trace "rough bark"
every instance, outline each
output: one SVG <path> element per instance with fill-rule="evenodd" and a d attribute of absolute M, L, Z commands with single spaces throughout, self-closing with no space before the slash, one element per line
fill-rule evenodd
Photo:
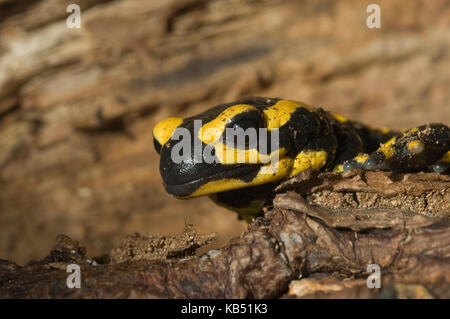
<path fill-rule="evenodd" d="M 201 237 L 190 227 L 177 239 L 185 248 L 161 237 L 146 238 L 136 235 L 128 239 L 115 252 L 122 250 L 121 259 L 113 258 L 87 259 L 85 249 L 68 237 L 59 236 L 55 247 L 44 260 L 21 267 L 4 260 L 0 267 L 0 297 L 72 298 L 77 297 L 153 297 L 176 298 L 270 298 L 337 297 L 370 298 L 377 297 L 450 298 L 450 226 L 449 215 L 450 177 L 436 174 L 393 174 L 383 172 L 369 173 L 353 171 L 344 174 L 307 171 L 280 186 L 272 207 L 268 207 L 264 217 L 255 219 L 242 236 L 232 239 L 223 249 L 213 250 L 201 256 L 186 256 L 203 241 L 210 240 L 210 236 Z M 355 208 L 327 207 L 317 205 L 317 199 L 310 196 L 325 190 L 343 198 L 355 193 L 377 194 L 378 198 L 386 199 L 385 207 L 371 208 L 361 199 Z M 401 206 L 387 204 L 407 195 L 430 192 L 429 202 L 444 200 L 445 208 L 428 215 L 420 211 L 419 207 L 405 203 Z M 67 289 L 65 266 L 75 262 L 82 267 L 82 289 Z M 366 285 L 368 264 L 377 264 L 381 269 L 382 288 L 369 289 Z M 147 247 L 154 247 L 155 255 L 149 255 Z M 165 252 L 165 259 L 157 253 L 158 249 Z M 169 250 L 178 252 L 170 255 Z"/>
<path fill-rule="evenodd" d="M 190 116 L 218 104 L 253 95 L 296 99 L 372 125 L 400 129 L 431 122 L 449 122 L 448 102 L 450 98 L 450 8 L 447 0 L 410 0 L 407 5 L 401 0 L 380 0 L 382 29 L 370 29 L 366 27 L 367 1 L 217 0 L 76 0 L 81 8 L 82 25 L 81 29 L 67 29 L 66 24 L 68 0 L 0 0 L 0 257 L 21 264 L 43 258 L 51 248 L 55 234 L 63 233 L 82 242 L 93 255 L 103 254 L 116 247 L 124 236 L 131 233 L 174 234 L 182 231 L 185 219 L 203 233 L 217 232 L 217 240 L 210 245 L 221 247 L 245 229 L 245 223 L 237 221 L 234 214 L 215 205 L 205 198 L 188 201 L 176 201 L 164 191 L 158 171 L 159 158 L 152 146 L 152 129 L 156 122 L 168 116 Z"/>

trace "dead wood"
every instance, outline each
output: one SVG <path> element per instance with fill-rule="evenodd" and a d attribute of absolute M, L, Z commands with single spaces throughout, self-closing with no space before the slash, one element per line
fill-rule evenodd
<path fill-rule="evenodd" d="M 446 0 L 409 0 L 406 6 L 402 0 L 378 0 L 383 12 L 382 29 L 370 29 L 366 27 L 367 2 L 351 0 L 254 0 L 250 1 L 234 0 L 76 0 L 0 0 L 0 257 L 22 265 L 32 260 L 41 260 L 50 251 L 56 234 L 62 233 L 79 240 L 93 256 L 108 253 L 129 233 L 172 234 L 182 231 L 185 219 L 203 233 L 215 232 L 219 234 L 212 247 L 202 247 L 201 252 L 220 247 L 246 229 L 246 224 L 205 198 L 192 201 L 176 201 L 165 193 L 159 173 L 159 157 L 152 145 L 152 129 L 157 122 L 169 116 L 191 116 L 218 104 L 249 96 L 277 97 L 298 100 L 374 126 L 399 130 L 433 122 L 450 123 L 449 101 L 450 9 Z M 314 199 L 327 209 L 326 203 L 344 203 L 343 209 L 357 207 L 360 195 L 355 192 L 342 198 L 325 190 Z M 438 197 L 428 193 L 421 197 L 411 194 L 403 200 L 414 204 L 426 214 L 433 214 L 440 206 L 427 199 Z M 66 24 L 68 4 L 76 2 L 81 7 L 81 28 L 69 29 Z M 372 198 L 380 208 L 385 204 Z"/>
<path fill-rule="evenodd" d="M 191 250 L 174 245 L 175 251 L 184 251 L 182 255 L 167 253 L 167 247 L 161 247 L 165 256 L 140 254 L 142 258 L 133 258 L 141 249 L 147 250 L 151 247 L 158 251 L 158 245 L 133 245 L 133 255 L 121 253 L 121 260 L 108 258 L 88 259 L 84 248 L 68 237 L 59 236 L 55 247 L 45 259 L 22 267 L 4 260 L 0 265 L 0 297 L 75 298 L 138 297 L 189 298 L 266 298 L 339 297 L 370 298 L 375 297 L 450 298 L 450 227 L 448 203 L 450 177 L 433 174 L 398 174 L 393 179 L 385 172 L 366 173 L 353 171 L 344 174 L 332 173 L 318 173 L 310 171 L 300 175 L 280 186 L 272 207 L 268 207 L 264 217 L 255 219 L 240 237 L 232 240 L 222 249 L 212 250 L 202 256 L 193 256 Z M 318 205 L 319 200 L 313 196 L 325 191 L 344 198 L 349 194 L 359 193 L 376 194 L 379 199 L 376 203 L 377 208 L 365 207 L 364 196 L 359 195 L 358 207 L 340 207 L 334 202 L 334 208 Z M 444 200 L 444 206 L 432 214 L 424 214 L 418 205 L 387 205 L 388 201 L 418 193 L 420 189 L 420 194 L 430 191 L 429 202 Z M 69 289 L 66 285 L 66 265 L 72 263 L 80 264 L 82 279 L 81 289 Z M 366 284 L 368 264 L 377 264 L 381 269 L 381 288 L 369 289 Z M 194 230 L 188 228 L 189 236 L 179 235 L 181 241 L 195 245 L 211 238 L 198 236 Z M 142 237 L 143 242 L 172 242 L 158 238 Z M 124 243 L 119 249 L 130 251 L 130 244 Z M 391 181 L 380 188 L 381 182 Z M 135 242 L 139 237 L 130 238 Z"/>

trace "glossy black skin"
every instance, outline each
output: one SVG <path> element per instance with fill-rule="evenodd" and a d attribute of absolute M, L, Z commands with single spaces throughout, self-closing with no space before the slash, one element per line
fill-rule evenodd
<path fill-rule="evenodd" d="M 203 152 L 206 145 L 198 139 L 197 132 L 194 132 L 194 120 L 200 120 L 205 124 L 216 118 L 220 113 L 232 105 L 239 104 L 249 103 L 261 110 L 272 104 L 263 99 L 253 99 L 251 100 L 243 100 L 216 106 L 198 115 L 184 119 L 180 126 L 189 130 L 193 139 L 191 142 L 191 155 L 189 160 L 181 163 L 174 163 L 171 159 L 171 154 L 172 148 L 177 141 L 168 141 L 160 150 L 160 172 L 163 179 L 166 190 L 171 194 L 177 196 L 188 196 L 202 185 L 214 180 L 218 180 L 231 177 L 240 179 L 246 182 L 250 181 L 255 177 L 259 170 L 261 165 L 249 164 L 223 165 L 219 163 L 207 163 L 203 161 L 200 163 L 195 163 L 194 158 L 194 143 L 200 143 Z M 246 118 L 252 118 L 256 121 L 260 122 L 261 118 L 261 114 L 253 114 L 253 112 L 247 112 Z M 235 119 L 238 121 L 243 117 Z M 233 122 L 228 125 L 232 126 Z M 280 139 L 285 140 L 286 137 Z"/>
<path fill-rule="evenodd" d="M 450 149 L 450 130 L 447 126 L 437 123 L 418 126 L 416 131 L 399 134 L 396 141 L 392 146 L 395 153 L 391 158 L 386 158 L 385 154 L 379 150 L 372 151 L 369 158 L 363 165 L 353 163 L 349 160 L 346 164 L 345 169 L 360 168 L 367 170 L 384 170 L 398 172 L 416 172 L 424 170 L 433 170 L 440 173 L 444 173 L 448 167 L 448 163 L 439 163 L 440 158 Z M 424 147 L 423 151 L 417 154 L 412 154 L 408 148 L 408 144 L 413 141 L 421 141 Z"/>
<path fill-rule="evenodd" d="M 190 160 L 175 164 L 171 159 L 172 146 L 177 142 L 168 141 L 160 150 L 160 170 L 166 190 L 174 196 L 188 196 L 200 186 L 214 180 L 220 180 L 226 178 L 236 178 L 248 183 L 255 177 L 262 165 L 252 164 L 223 165 L 219 163 L 194 163 L 194 140 L 191 140 L 191 155 Z M 337 147 L 337 141 L 330 122 L 335 120 L 327 117 L 325 112 L 320 110 L 316 113 L 310 112 L 304 108 L 300 108 L 291 115 L 291 120 L 279 129 L 279 146 L 287 149 L 290 157 L 294 157 L 299 151 L 308 149 L 312 150 L 325 149 L 331 151 Z M 202 120 L 203 125 L 217 117 L 220 113 L 230 106 L 238 104 L 248 104 L 256 107 L 259 112 L 246 112 L 235 117 L 228 127 L 250 120 L 264 127 L 265 123 L 262 111 L 276 103 L 280 99 L 256 98 L 250 98 L 220 105 L 198 115 L 184 119 L 180 127 L 187 128 L 195 140 L 202 145 L 202 151 L 207 146 L 198 139 L 194 126 L 194 120 Z M 266 140 L 270 141 L 270 134 Z M 328 162 L 332 162 L 333 156 Z"/>
<path fill-rule="evenodd" d="M 450 147 L 450 129 L 442 124 L 434 124 L 418 127 L 418 131 L 410 134 L 393 145 L 396 151 L 394 156 L 388 159 L 376 148 L 394 136 L 402 136 L 399 132 L 384 131 L 370 128 L 366 125 L 352 121 L 341 122 L 329 113 L 320 108 L 312 113 L 305 108 L 298 108 L 291 116 L 290 120 L 286 124 L 279 128 L 280 146 L 288 150 L 287 156 L 294 158 L 300 151 L 317 150 L 325 150 L 328 154 L 327 161 L 322 170 L 332 170 L 335 165 L 344 164 L 345 169 L 360 168 L 374 170 L 379 169 L 406 172 L 430 169 L 431 165 L 436 163 Z M 192 153 L 189 160 L 178 164 L 171 161 L 171 152 L 173 145 L 178 142 L 170 140 L 161 147 L 155 139 L 155 147 L 160 153 L 160 171 L 166 189 L 170 194 L 181 197 L 187 197 L 201 186 L 211 181 L 233 178 L 248 182 L 256 176 L 261 166 L 257 164 L 243 164 L 225 165 L 218 163 L 194 163 L 194 141 L 191 141 Z M 248 104 L 256 107 L 258 111 L 236 116 L 228 125 L 232 127 L 237 125 L 246 128 L 252 124 L 256 127 L 264 126 L 265 122 L 262 111 L 276 103 L 280 99 L 253 97 L 219 105 L 197 115 L 184 119 L 180 127 L 187 128 L 191 134 L 202 146 L 202 150 L 207 146 L 198 139 L 194 126 L 194 120 L 202 120 L 202 124 L 206 124 L 217 117 L 220 113 L 229 107 L 238 104 Z M 217 198 L 225 204 L 232 206 L 246 206 L 252 199 L 259 198 L 271 200 L 274 188 L 280 182 L 276 182 L 256 187 L 252 187 L 252 191 L 246 188 L 228 191 L 217 194 Z M 413 139 L 419 139 L 426 144 L 426 151 L 413 158 L 407 148 L 407 142 Z M 361 164 L 351 159 L 360 153 L 371 154 L 367 163 Z"/>

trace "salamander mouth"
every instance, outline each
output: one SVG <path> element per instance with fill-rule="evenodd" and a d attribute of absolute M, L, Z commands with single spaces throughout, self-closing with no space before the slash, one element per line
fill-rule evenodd
<path fill-rule="evenodd" d="M 231 179 L 237 179 L 243 182 L 247 183 L 253 180 L 258 173 L 263 164 L 244 164 L 242 165 L 229 165 L 229 168 L 226 168 L 227 165 L 222 166 L 221 171 L 213 174 L 202 176 L 181 184 L 170 184 L 164 183 L 164 186 L 167 192 L 177 197 L 188 198 L 197 196 L 190 196 L 202 186 L 210 182 Z M 224 183 L 223 191 L 228 190 L 226 185 Z"/>

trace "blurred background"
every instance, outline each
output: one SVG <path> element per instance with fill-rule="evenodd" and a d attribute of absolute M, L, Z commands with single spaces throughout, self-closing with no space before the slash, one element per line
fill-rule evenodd
<path fill-rule="evenodd" d="M 38 1 L 0 0 L 0 259 L 8 259 L 20 264 L 43 257 L 48 253 L 56 234 L 63 233 L 86 244 L 89 256 L 101 255 L 116 247 L 126 234 L 173 234 L 182 231 L 185 221 L 193 223 L 200 233 L 218 232 L 217 240 L 203 249 L 219 247 L 245 230 L 246 224 L 237 220 L 236 215 L 215 205 L 206 198 L 184 201 L 174 199 L 164 191 L 159 173 L 159 158 L 153 148 L 152 129 L 157 122 L 169 116 L 189 116 L 221 103 L 252 95 L 296 99 L 373 125 L 394 128 L 405 128 L 428 122 L 450 123 L 450 1 L 442 0 L 381 1 L 329 0 L 294 1 L 282 0 L 114 0 L 44 0 Z M 377 3 L 381 9 L 381 29 L 368 29 L 366 7 L 371 3 Z M 81 7 L 81 29 L 68 29 L 66 8 L 72 2 Z"/>

